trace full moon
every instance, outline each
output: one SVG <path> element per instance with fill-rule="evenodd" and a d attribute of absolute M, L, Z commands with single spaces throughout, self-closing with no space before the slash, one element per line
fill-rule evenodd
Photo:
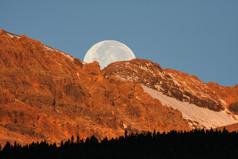
<path fill-rule="evenodd" d="M 125 61 L 130 60 L 135 58 L 135 56 L 131 49 L 124 44 L 120 42 L 112 40 L 106 40 L 95 44 L 89 49 L 84 58 L 84 62 L 89 63 L 95 61 L 99 62 L 99 64 L 101 68 L 102 69 L 112 62 L 121 61 Z"/>

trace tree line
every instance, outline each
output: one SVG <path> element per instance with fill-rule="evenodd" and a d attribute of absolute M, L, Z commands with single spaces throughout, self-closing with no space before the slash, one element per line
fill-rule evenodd
<path fill-rule="evenodd" d="M 56 143 L 50 144 L 45 141 L 30 144 L 22 146 L 16 142 L 12 146 L 8 141 L 6 145 L 0 149 L 0 157 L 16 159 L 18 158 L 25 159 L 31 158 L 38 159 L 46 158 L 69 159 L 77 158 L 80 159 L 100 158 L 107 159 L 122 159 L 126 158 L 135 159 L 147 159 L 152 158 L 167 159 L 192 159 L 190 158 L 197 159 L 211 158 L 222 159 L 238 159 L 238 136 L 237 132 L 229 132 L 224 129 L 223 131 L 210 129 L 211 130 L 195 130 L 189 131 L 172 131 L 167 133 L 151 132 L 141 134 L 127 133 L 127 130 L 124 136 L 109 140 L 106 138 L 99 142 L 95 136 L 82 140 L 77 136 L 75 139 L 73 136 L 65 142 L 62 141 L 60 146 L 57 146 Z"/>

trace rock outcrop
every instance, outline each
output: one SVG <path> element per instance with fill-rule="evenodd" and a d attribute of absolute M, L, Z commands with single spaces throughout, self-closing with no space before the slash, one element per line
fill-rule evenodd
<path fill-rule="evenodd" d="M 80 60 L 69 55 L 61 51 L 45 45 L 38 41 L 31 39 L 24 35 L 20 36 L 1 30 L 0 33 L 0 131 L 0 144 L 4 145 L 7 140 L 12 142 L 16 141 L 22 144 L 43 140 L 60 143 L 62 140 L 66 140 L 72 136 L 80 136 L 81 139 L 94 135 L 99 139 L 106 137 L 110 138 L 124 135 L 124 131 L 133 132 L 157 131 L 183 130 L 187 130 L 191 129 L 186 122 L 179 111 L 169 107 L 162 106 L 160 101 L 145 93 L 141 84 L 105 74 L 105 71 L 101 71 L 98 63 L 83 64 Z"/>
<path fill-rule="evenodd" d="M 234 114 L 238 115 L 238 100 L 237 102 L 231 103 L 228 108 L 230 108 L 228 109 L 234 113 Z"/>
<path fill-rule="evenodd" d="M 238 109 L 237 102 L 238 98 L 237 89 L 238 85 L 233 87 L 228 87 L 220 86 L 214 83 L 205 83 L 200 80 L 196 76 L 170 69 L 165 69 L 161 68 L 159 64 L 154 63 L 148 60 L 139 59 L 135 59 L 130 61 L 122 61 L 113 63 L 109 65 L 103 69 L 105 75 L 118 77 L 122 79 L 132 81 L 141 84 L 146 92 L 156 99 L 160 100 L 164 106 L 165 105 L 170 106 L 182 112 L 183 116 L 187 121 L 192 128 L 205 128 L 210 129 L 211 127 L 216 128 L 224 125 L 233 124 L 237 122 L 237 116 Z"/>
<path fill-rule="evenodd" d="M 12 142 L 16 141 L 23 144 L 44 140 L 51 142 L 55 142 L 59 144 L 62 140 L 66 140 L 72 136 L 78 136 L 82 139 L 95 135 L 99 140 L 105 137 L 111 138 L 123 135 L 126 129 L 129 132 L 142 133 L 148 131 L 154 131 L 167 132 L 173 130 L 188 130 L 195 128 L 214 126 L 225 123 L 235 123 L 238 112 L 237 104 L 238 98 L 238 85 L 234 87 L 228 87 L 220 86 L 215 83 L 204 83 L 195 76 L 175 70 L 161 68 L 159 64 L 147 60 L 137 59 L 112 63 L 101 71 L 97 62 L 87 64 L 61 51 L 45 45 L 38 41 L 29 38 L 25 35 L 21 36 L 4 31 L 0 29 L 0 144 L 4 145 L 6 141 Z M 212 115 L 219 118 L 218 120 L 212 119 L 205 121 L 203 115 L 195 116 L 199 112 Z M 187 109 L 186 106 L 191 110 L 197 110 L 191 114 L 182 111 Z M 170 105 L 162 104 L 163 100 L 169 100 Z M 156 91 L 154 98 L 149 92 Z M 170 107 L 173 103 L 176 107 Z M 158 99 L 156 95 L 162 96 Z M 203 126 L 199 121 L 203 122 Z"/>
<path fill-rule="evenodd" d="M 219 90 L 217 92 L 208 84 L 204 83 L 195 76 L 190 75 L 182 72 L 170 69 L 163 69 L 157 64 L 147 60 L 135 59 L 130 61 L 116 62 L 111 64 L 104 69 L 105 75 L 116 76 L 129 80 L 140 83 L 148 87 L 156 90 L 166 95 L 177 99 L 181 101 L 188 102 L 197 105 L 197 106 L 207 108 L 214 111 L 220 111 L 224 110 L 227 105 L 227 102 L 221 94 L 222 93 L 217 93 Z M 237 93 L 233 98 L 238 98 Z M 229 96 L 229 92 L 225 92 L 226 95 Z M 225 89 L 233 89 L 228 87 Z"/>

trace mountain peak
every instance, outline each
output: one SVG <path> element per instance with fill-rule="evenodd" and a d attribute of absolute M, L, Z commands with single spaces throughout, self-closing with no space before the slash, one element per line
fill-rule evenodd
<path fill-rule="evenodd" d="M 193 128 L 214 128 L 219 127 L 237 122 L 238 106 L 238 86 L 232 87 L 225 87 L 212 83 L 206 84 L 193 75 L 170 69 L 164 69 L 158 64 L 148 60 L 140 59 L 135 59 L 128 61 L 123 61 L 112 63 L 102 70 L 101 70 L 98 62 L 88 63 L 84 63 L 75 57 L 30 38 L 25 35 L 21 36 L 0 30 L 0 136 L 0 143 L 4 143 L 8 140 L 12 142 L 16 141 L 22 144 L 47 139 L 48 142 L 58 142 L 79 135 L 82 139 L 94 135 L 100 140 L 105 137 L 111 138 L 124 135 L 124 131 L 139 133 L 156 130 L 162 132 L 167 132 L 173 130 L 190 130 Z"/>
<path fill-rule="evenodd" d="M 79 135 L 81 139 L 94 135 L 99 139 L 106 137 L 110 138 L 124 135 L 124 131 L 139 133 L 156 130 L 162 132 L 167 132 L 173 130 L 189 130 L 191 129 L 182 116 L 181 112 L 172 108 L 162 106 L 160 101 L 145 93 L 140 83 L 126 80 L 113 76 L 106 75 L 104 70 L 100 70 L 99 62 L 95 62 L 87 64 L 61 51 L 24 36 L 17 35 L 4 31 L 0 35 L 0 77 L 0 143 L 5 143 L 7 139 L 12 142 L 15 140 L 21 144 L 25 144 L 33 141 L 37 141 L 46 139 L 49 142 L 60 142 L 69 138 L 73 135 L 75 136 Z M 133 60 L 128 63 L 133 63 L 145 71 L 151 71 L 162 70 L 159 65 L 147 60 Z M 125 69 L 130 69 L 125 65 Z"/>
<path fill-rule="evenodd" d="M 231 109 L 230 104 L 238 100 L 238 94 L 236 94 L 235 87 L 228 88 L 228 87 L 219 86 L 219 90 L 216 84 L 206 84 L 194 75 L 189 75 L 189 74 L 171 69 L 162 69 L 159 65 L 147 60 L 135 59 L 130 61 L 125 61 L 113 63 L 104 69 L 105 75 L 116 76 L 126 80 L 137 82 L 142 84 L 145 92 L 146 92 L 155 98 L 161 100 L 159 101 L 164 101 L 163 104 L 171 106 L 179 110 L 183 113 L 183 116 L 187 118 L 192 127 L 200 127 L 200 126 L 208 128 L 211 127 L 220 126 L 223 124 L 227 124 L 237 122 L 234 114 L 232 115 L 231 110 L 233 113 L 237 111 L 234 111 L 237 104 L 233 104 Z M 205 112 L 210 112 L 210 116 L 216 117 L 217 119 L 213 121 L 209 121 L 209 116 L 205 117 L 200 116 Z M 224 123 L 220 123 L 216 120 L 224 120 L 228 121 Z M 203 120 L 208 120 L 208 123 L 204 123 Z M 219 118 L 216 114 L 216 111 L 219 115 L 220 113 Z M 187 108 L 183 106 L 188 105 Z M 191 107 L 191 110 L 188 109 Z M 192 111 L 196 110 L 196 112 Z M 225 114 L 229 114 L 228 116 Z M 200 123 L 200 125 L 196 123 Z"/>

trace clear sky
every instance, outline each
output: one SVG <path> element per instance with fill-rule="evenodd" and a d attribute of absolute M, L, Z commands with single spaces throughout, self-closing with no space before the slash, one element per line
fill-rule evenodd
<path fill-rule="evenodd" d="M 20 35 L 25 34 L 29 37 L 41 41 L 45 44 L 65 52 L 82 60 L 90 47 L 96 43 L 103 40 L 116 40 L 122 42 L 131 48 L 137 58 L 147 59 L 160 64 L 164 68 L 170 68 L 188 73 L 196 76 L 205 82 L 215 82 L 221 85 L 228 86 L 233 86 L 238 84 L 238 0 L 63 0 L 0 0 L 0 28 L 7 31 Z"/>

